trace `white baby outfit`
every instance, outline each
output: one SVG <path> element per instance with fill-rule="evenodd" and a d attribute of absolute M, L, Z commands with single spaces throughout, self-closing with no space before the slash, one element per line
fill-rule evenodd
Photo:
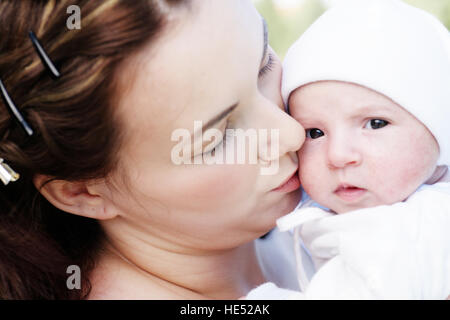
<path fill-rule="evenodd" d="M 298 231 L 301 239 L 300 257 L 297 267 L 300 285 L 293 284 L 288 287 L 279 288 L 272 283 L 267 283 L 251 291 L 246 298 L 251 300 L 258 299 L 446 299 L 450 294 L 450 182 L 442 182 L 432 185 L 424 185 L 404 202 L 388 206 L 381 206 L 353 211 L 342 215 L 333 215 L 324 210 L 310 205 L 304 206 L 277 221 L 279 231 L 295 230 L 286 233 L 294 242 L 294 232 Z M 296 287 L 301 288 L 301 292 L 295 291 Z"/>
<path fill-rule="evenodd" d="M 253 290 L 247 295 L 247 299 L 446 299 L 450 294 L 450 182 L 448 178 L 432 185 L 423 185 L 405 201 L 391 205 L 362 209 L 339 215 L 334 215 L 319 207 L 311 201 L 303 200 L 299 208 L 277 221 L 279 232 L 284 232 L 294 243 L 290 248 L 295 255 L 298 284 L 279 284 L 267 283 Z M 432 15 L 397 0 L 344 0 L 320 17 L 289 50 L 284 62 L 283 85 L 282 91 L 284 102 L 288 106 L 290 94 L 296 89 L 309 83 L 325 80 L 344 81 L 361 85 L 383 94 L 410 112 L 428 128 L 439 144 L 440 154 L 438 165 L 448 166 L 450 162 L 450 35 L 447 29 Z"/>

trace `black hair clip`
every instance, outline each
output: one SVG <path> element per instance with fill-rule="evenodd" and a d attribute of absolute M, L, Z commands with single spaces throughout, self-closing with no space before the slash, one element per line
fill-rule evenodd
<path fill-rule="evenodd" d="M 29 31 L 29 36 L 41 60 L 44 65 L 50 73 L 51 75 L 54 79 L 58 79 L 60 77 L 60 73 L 46 53 L 33 31 Z"/>
<path fill-rule="evenodd" d="M 32 136 L 34 133 L 31 127 L 24 118 L 14 103 L 0 78 L 0 94 L 5 105 L 13 116 L 18 121 L 25 132 L 28 136 Z M 29 31 L 29 36 L 32 42 L 34 47 L 38 54 L 42 62 L 54 80 L 58 79 L 60 77 L 60 73 L 48 56 L 43 48 L 40 43 L 33 31 Z M 4 159 L 0 158 L 0 182 L 1 180 L 5 186 L 10 182 L 18 181 L 20 175 L 14 171 L 11 167 L 4 162 Z"/>
<path fill-rule="evenodd" d="M 9 95 L 3 83 L 0 78 L 0 92 L 4 102 L 12 114 L 17 120 L 21 125 L 24 130 L 28 136 L 33 136 L 33 130 L 26 121 L 15 105 L 13 101 Z M 60 73 L 48 56 L 33 31 L 29 31 L 29 36 L 42 62 L 49 72 L 53 79 L 57 79 L 60 77 Z"/>
<path fill-rule="evenodd" d="M 25 121 L 23 117 L 14 104 L 7 91 L 1 79 L 0 80 L 0 93 L 6 106 L 7 106 L 9 110 L 14 116 L 18 121 L 29 137 L 33 135 L 33 131 L 26 121 Z M 0 181 L 2 181 L 5 186 L 10 182 L 18 181 L 20 175 L 14 171 L 11 167 L 4 162 L 4 159 L 0 158 Z"/>
<path fill-rule="evenodd" d="M 5 104 L 8 108 L 11 114 L 15 117 L 22 127 L 28 136 L 32 136 L 33 135 L 33 131 L 32 129 L 26 121 L 15 105 L 13 101 L 10 97 L 1 79 L 0 80 L 0 92 L 3 100 Z"/>

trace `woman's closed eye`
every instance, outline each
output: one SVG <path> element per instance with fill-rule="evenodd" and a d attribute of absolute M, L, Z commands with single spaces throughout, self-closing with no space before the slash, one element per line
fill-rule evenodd
<path fill-rule="evenodd" d="M 306 134 L 306 138 L 315 139 L 317 139 L 324 135 L 324 132 L 321 130 L 317 128 L 310 128 L 312 129 L 307 129 L 305 130 Z"/>
<path fill-rule="evenodd" d="M 389 123 L 388 121 L 380 119 L 372 119 L 368 121 L 367 121 L 364 127 L 366 129 L 372 129 L 374 130 L 382 128 L 388 125 Z"/>
<path fill-rule="evenodd" d="M 218 148 L 223 148 L 226 146 L 227 140 L 233 137 L 233 135 L 232 130 L 228 130 L 230 129 L 228 123 L 227 124 L 225 128 L 224 133 L 220 142 L 213 147 L 213 148 L 208 151 L 203 152 L 203 154 L 211 154 L 214 156 L 215 153 Z"/>
<path fill-rule="evenodd" d="M 266 65 L 261 69 L 260 70 L 258 76 L 260 78 L 262 77 L 269 72 L 272 71 L 274 64 L 274 57 L 272 53 L 269 53 L 268 56 L 268 61 Z"/>

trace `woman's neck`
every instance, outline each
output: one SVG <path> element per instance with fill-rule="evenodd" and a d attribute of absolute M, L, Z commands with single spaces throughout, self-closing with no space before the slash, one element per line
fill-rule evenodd
<path fill-rule="evenodd" d="M 190 250 L 181 251 L 178 247 L 176 251 L 164 249 L 159 245 L 155 245 L 148 241 L 143 241 L 141 237 L 116 239 L 107 241 L 97 267 L 92 276 L 93 291 L 90 298 L 109 299 L 208 299 L 236 299 L 245 295 L 253 288 L 265 281 L 258 263 L 253 242 L 248 243 L 237 248 L 226 250 L 194 252 Z"/>

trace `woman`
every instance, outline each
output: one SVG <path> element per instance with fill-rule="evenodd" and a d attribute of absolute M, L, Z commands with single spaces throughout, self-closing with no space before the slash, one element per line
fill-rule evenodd
<path fill-rule="evenodd" d="M 281 68 L 275 55 L 267 46 L 265 24 L 249 0 L 201 0 L 79 1 L 75 3 L 81 8 L 81 30 L 66 29 L 68 1 L 13 1 L 0 2 L 0 76 L 11 98 L 34 132 L 31 137 L 26 137 L 5 106 L 0 104 L 0 157 L 21 176 L 19 180 L 0 187 L 0 297 L 4 299 L 42 298 L 139 299 L 231 299 L 240 297 L 265 280 L 258 262 L 253 241 L 274 227 L 276 219 L 292 210 L 301 198 L 298 188 L 284 184 L 297 170 L 296 153 L 304 139 L 304 129 L 284 112 L 279 90 Z M 193 130 L 195 121 L 207 122 L 224 134 L 226 128 L 279 130 L 278 154 L 271 158 L 259 155 L 264 164 L 206 165 L 173 164 L 170 153 L 176 143 L 170 139 L 175 129 L 187 128 L 197 140 Z M 60 77 L 53 80 L 28 36 L 30 30 L 35 32 L 40 43 L 60 73 Z M 68 265 L 81 266 L 82 290 L 69 290 L 66 285 Z M 203 148 L 193 148 L 192 160 L 214 150 L 227 140 L 211 145 L 203 142 Z M 260 168 L 274 161 L 280 162 L 276 175 L 260 175 Z"/>

